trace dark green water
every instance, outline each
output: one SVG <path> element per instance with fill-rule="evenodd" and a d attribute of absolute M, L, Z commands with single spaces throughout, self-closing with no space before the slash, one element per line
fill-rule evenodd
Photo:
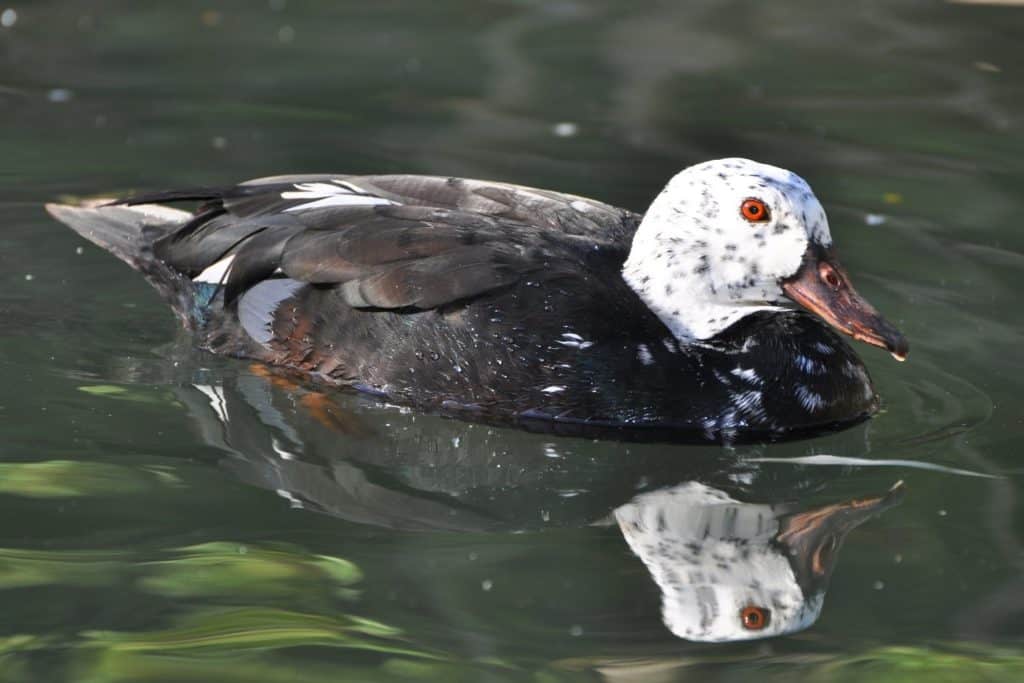
<path fill-rule="evenodd" d="M 18 2 L 13 25 L 0 29 L 0 315 L 0 606 L 0 679 L 15 681 L 612 681 L 1011 681 L 1024 679 L 1024 594 L 1022 418 L 1024 214 L 1024 9 L 914 1 L 848 3 L 597 2 L 122 2 Z M 729 449 L 596 442 L 473 426 L 342 395 L 331 430 L 312 417 L 299 390 L 273 386 L 246 365 L 193 352 L 155 293 L 131 270 L 46 217 L 39 204 L 56 197 L 228 182 L 285 172 L 412 172 L 498 179 L 564 190 L 641 210 L 673 173 L 695 161 L 738 154 L 791 168 L 808 179 L 827 208 L 841 254 L 860 291 L 908 334 L 913 352 L 905 365 L 861 345 L 886 408 L 860 428 L 810 441 Z M 698 480 L 747 503 L 795 502 L 803 509 L 884 492 L 898 479 L 907 484 L 905 501 L 847 536 L 818 623 L 795 635 L 747 643 L 705 644 L 678 639 L 662 622 L 658 586 L 608 516 L 635 495 Z M 845 465 L 762 462 L 823 454 L 875 462 Z M 982 477 L 881 462 L 895 458 L 986 474 Z"/>

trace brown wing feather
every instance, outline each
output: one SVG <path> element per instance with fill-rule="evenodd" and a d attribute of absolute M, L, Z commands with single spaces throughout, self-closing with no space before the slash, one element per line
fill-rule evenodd
<path fill-rule="evenodd" d="M 347 303 L 356 308 L 412 308 L 425 310 L 473 297 L 516 282 L 524 274 L 522 261 L 504 260 L 498 250 L 482 246 L 462 248 L 428 258 L 412 260 L 373 270 L 360 277 L 344 283 L 341 290 Z"/>
<path fill-rule="evenodd" d="M 582 236 L 604 243 L 624 244 L 632 235 L 639 217 L 632 212 L 584 197 L 512 184 L 468 179 L 426 176 L 395 175 L 391 176 L 349 176 L 345 180 L 381 196 L 406 204 L 414 203 L 433 206 L 450 207 L 461 211 L 525 223 L 541 228 L 558 230 L 567 234 Z"/>
<path fill-rule="evenodd" d="M 223 193 L 210 219 L 197 219 L 157 245 L 158 255 L 169 264 L 192 276 L 226 256 L 234 256 L 223 301 L 230 306 L 249 288 L 261 280 L 281 274 L 297 281 L 324 286 L 337 285 L 348 304 L 359 308 L 427 309 L 478 296 L 538 271 L 586 274 L 583 261 L 596 250 L 625 253 L 638 217 L 632 213 L 580 197 L 502 183 L 424 176 L 286 176 L 249 181 Z M 316 202 L 318 190 L 332 196 L 334 189 L 350 197 L 368 196 L 370 203 Z"/>
<path fill-rule="evenodd" d="M 463 223 L 455 225 L 434 220 L 436 212 L 422 209 L 412 213 L 407 209 L 401 212 L 392 210 L 354 224 L 333 229 L 306 230 L 289 241 L 281 263 L 282 269 L 291 277 L 317 283 L 342 282 L 357 276 L 368 267 L 408 260 L 428 258 L 480 242 L 485 237 Z M 491 225 L 492 238 L 496 236 Z"/>
<path fill-rule="evenodd" d="M 527 243 L 536 238 L 537 232 L 534 228 L 463 213 L 422 207 L 384 207 L 376 216 L 351 226 L 330 230 L 308 230 L 293 237 L 285 245 L 279 267 L 287 276 L 297 280 L 320 284 L 340 283 L 345 300 L 355 308 L 431 308 L 484 293 L 511 283 L 540 266 L 525 257 Z"/>
<path fill-rule="evenodd" d="M 298 183 L 310 183 L 343 181 L 366 193 L 404 205 L 455 209 L 468 214 L 504 219 L 589 238 L 599 242 L 627 247 L 640 217 L 637 213 L 615 207 L 593 199 L 554 191 L 506 183 L 459 178 L 415 175 L 375 175 L 361 176 L 340 174 L 280 176 L 257 179 L 244 183 L 238 187 L 245 199 L 232 200 L 231 211 L 250 211 L 257 206 L 264 210 L 273 208 L 273 204 L 261 205 L 256 198 L 263 190 L 276 197 L 275 190 Z"/>

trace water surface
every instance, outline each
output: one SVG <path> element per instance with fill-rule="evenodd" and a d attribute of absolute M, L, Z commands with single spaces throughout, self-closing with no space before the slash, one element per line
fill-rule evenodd
<path fill-rule="evenodd" d="M 14 23 L 0 30 L 2 332 L 0 336 L 0 592 L 0 676 L 5 680 L 162 681 L 493 680 L 497 681 L 770 680 L 1018 680 L 1024 675 L 1021 481 L 1022 273 L 1024 9 L 908 0 L 857 4 L 670 2 L 105 2 L 83 1 L 14 4 Z M 156 294 L 130 269 L 46 217 L 39 204 L 56 198 L 235 181 L 283 172 L 410 172 L 487 178 L 560 189 L 642 211 L 672 173 L 693 162 L 724 155 L 747 156 L 793 169 L 808 179 L 827 208 L 840 253 L 860 291 L 905 332 L 913 347 L 907 364 L 860 345 L 885 406 L 877 418 L 846 432 L 805 441 L 733 449 L 621 443 L 530 434 L 423 415 L 342 395 L 326 415 L 313 410 L 306 389 L 271 384 L 257 368 L 193 351 Z M 663 621 L 660 586 L 620 532 L 616 509 L 696 481 L 747 505 L 791 505 L 798 511 L 884 493 L 899 479 L 907 485 L 903 502 L 847 535 L 816 623 L 796 634 L 762 641 L 711 644 L 681 639 Z"/>

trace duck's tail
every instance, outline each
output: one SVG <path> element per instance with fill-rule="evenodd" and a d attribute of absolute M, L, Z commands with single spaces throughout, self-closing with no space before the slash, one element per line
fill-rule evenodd
<path fill-rule="evenodd" d="M 153 204 L 139 205 L 113 204 L 111 199 L 95 199 L 76 205 L 49 203 L 45 207 L 49 214 L 90 241 L 110 252 L 136 269 L 141 270 L 140 261 L 148 259 L 154 242 L 172 230 L 180 227 L 193 217 L 189 212 Z"/>
<path fill-rule="evenodd" d="M 81 205 L 46 204 L 46 212 L 85 238 L 108 251 L 144 275 L 170 303 L 178 317 L 187 328 L 194 328 L 197 322 L 195 314 L 196 290 L 191 280 L 171 268 L 153 255 L 153 245 L 160 239 L 188 222 L 194 216 L 189 212 L 153 204 L 134 205 L 112 204 L 113 199 L 89 200 Z"/>

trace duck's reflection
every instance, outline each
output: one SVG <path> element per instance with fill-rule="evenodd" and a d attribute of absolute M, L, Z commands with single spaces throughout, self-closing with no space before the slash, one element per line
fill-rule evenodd
<path fill-rule="evenodd" d="M 825 485 L 804 473 L 790 481 L 770 477 L 717 448 L 688 449 L 684 457 L 670 457 L 664 448 L 641 446 L 624 458 L 622 443 L 563 440 L 418 415 L 349 397 L 325 397 L 257 374 L 246 374 L 215 384 L 195 384 L 178 392 L 208 443 L 227 454 L 221 464 L 245 482 L 275 491 L 293 506 L 321 511 L 350 521 L 393 529 L 457 531 L 521 531 L 557 526 L 618 525 L 629 547 L 643 561 L 661 592 L 664 624 L 678 637 L 698 641 L 733 641 L 790 633 L 809 627 L 821 613 L 825 591 L 845 535 L 864 521 L 898 503 L 903 489 L 898 485 L 884 495 L 802 510 L 782 500 L 794 500 Z M 736 496 L 770 502 L 741 502 Z"/>
<path fill-rule="evenodd" d="M 884 496 L 850 501 L 804 512 L 794 512 L 791 506 L 740 502 L 721 491 L 693 480 L 673 487 L 640 495 L 615 510 L 615 518 L 632 551 L 642 559 L 661 591 L 664 623 L 677 637 L 701 641 L 735 641 L 795 632 L 814 624 L 820 614 L 827 585 L 846 534 L 872 516 L 900 502 L 903 486 L 899 483 Z"/>

